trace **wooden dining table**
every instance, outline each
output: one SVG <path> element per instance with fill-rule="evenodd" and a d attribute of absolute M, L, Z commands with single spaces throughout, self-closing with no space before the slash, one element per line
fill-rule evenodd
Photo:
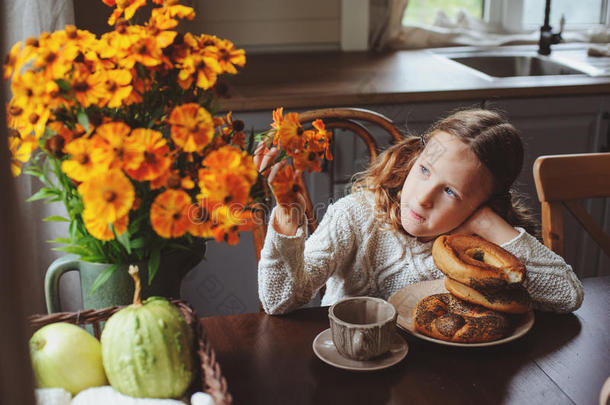
<path fill-rule="evenodd" d="M 410 347 L 407 356 L 395 366 L 378 371 L 360 372 L 336 368 L 321 361 L 313 352 L 312 343 L 317 335 L 329 327 L 328 307 L 301 309 L 286 315 L 274 316 L 258 313 L 202 318 L 202 325 L 213 348 L 236 404 L 503 404 L 598 404 L 601 387 L 610 375 L 610 276 L 583 279 L 585 297 L 581 308 L 570 314 L 558 314 L 536 311 L 533 328 L 519 339 L 500 345 L 485 347 L 454 347 L 423 340 L 400 330 Z"/>

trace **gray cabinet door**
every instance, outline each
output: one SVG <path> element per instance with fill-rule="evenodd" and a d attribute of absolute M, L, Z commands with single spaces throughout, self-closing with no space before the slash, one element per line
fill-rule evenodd
<path fill-rule="evenodd" d="M 485 107 L 503 110 L 522 135 L 526 151 L 523 169 L 515 186 L 540 218 L 540 206 L 537 197 L 532 170 L 535 159 L 541 155 L 598 152 L 605 142 L 608 128 L 608 120 L 603 118 L 608 110 L 609 97 L 605 95 L 597 96 L 578 96 L 547 98 L 513 99 L 486 101 Z M 573 266 L 575 272 L 581 277 L 610 274 L 608 259 L 573 217 L 566 211 L 564 216 L 565 236 L 565 260 Z M 606 232 L 610 232 L 610 208 L 607 199 L 591 199 L 583 201 L 584 206 L 598 222 L 605 227 Z"/>

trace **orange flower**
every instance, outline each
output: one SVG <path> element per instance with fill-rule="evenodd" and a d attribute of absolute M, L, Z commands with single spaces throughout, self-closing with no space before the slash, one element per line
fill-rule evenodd
<path fill-rule="evenodd" d="M 193 205 L 190 197 L 184 190 L 174 190 L 170 189 L 163 192 L 156 197 L 151 207 L 150 216 L 152 226 L 156 233 L 165 238 L 175 238 L 184 235 L 189 228 L 191 222 L 189 216 L 189 208 Z"/>
<path fill-rule="evenodd" d="M 234 122 L 232 118 L 232 112 L 228 112 L 225 120 L 221 120 L 222 122 L 220 125 L 226 124 L 226 127 L 222 128 L 222 135 L 228 138 L 234 145 L 238 145 L 242 148 L 246 148 L 245 141 L 245 134 L 241 131 L 243 131 L 244 125 L 243 121 L 239 120 Z"/>
<path fill-rule="evenodd" d="M 223 72 L 227 72 L 233 74 L 237 73 L 235 66 L 243 67 L 246 62 L 245 51 L 242 49 L 235 49 L 234 45 L 231 41 L 227 40 L 219 40 L 217 44 L 218 50 L 218 60 Z"/>
<path fill-rule="evenodd" d="M 96 134 L 93 138 L 95 149 L 92 154 L 92 160 L 96 163 L 110 168 L 129 169 L 137 169 L 144 158 L 143 152 L 144 146 L 140 143 L 129 140 L 128 134 L 130 133 L 131 129 L 128 125 L 122 122 L 111 122 L 102 125 L 97 128 Z"/>
<path fill-rule="evenodd" d="M 208 168 L 220 172 L 227 172 L 244 176 L 247 181 L 253 184 L 258 176 L 258 172 L 253 161 L 253 157 L 246 152 L 238 149 L 232 146 L 224 146 L 209 153 L 203 161 L 203 165 Z"/>
<path fill-rule="evenodd" d="M 295 172 L 292 166 L 286 165 L 283 169 L 279 171 L 271 183 L 271 187 L 278 204 L 289 205 L 297 201 L 299 201 L 297 196 L 302 190 L 299 171 Z"/>
<path fill-rule="evenodd" d="M 312 124 L 316 130 L 308 141 L 309 148 L 315 152 L 324 152 L 324 155 L 327 160 L 332 160 L 333 158 L 330 149 L 330 144 L 332 137 L 332 133 L 326 130 L 324 124 L 320 119 L 316 119 Z"/>
<path fill-rule="evenodd" d="M 232 210 L 226 206 L 222 205 L 215 208 L 211 214 L 212 220 L 212 224 L 211 231 L 216 241 L 228 243 L 230 245 L 236 245 L 239 241 L 238 233 L 241 231 L 246 231 L 251 229 L 253 225 L 253 217 L 251 211 L 238 211 Z"/>
<path fill-rule="evenodd" d="M 133 130 L 126 142 L 130 144 L 133 143 L 143 148 L 143 158 L 137 168 L 133 169 L 126 169 L 127 174 L 132 178 L 139 181 L 148 180 L 153 180 L 159 177 L 169 169 L 172 159 L 168 156 L 169 148 L 166 141 L 160 132 L 149 129 L 139 128 Z"/>
<path fill-rule="evenodd" d="M 292 157 L 294 166 L 297 170 L 306 171 L 317 172 L 321 172 L 321 162 L 319 156 L 314 151 L 306 151 L 296 154 Z"/>
<path fill-rule="evenodd" d="M 70 159 L 62 161 L 62 171 L 71 178 L 80 182 L 87 180 L 98 172 L 107 169 L 107 166 L 94 163 L 91 157 L 94 150 L 93 142 L 83 137 L 72 140 L 64 148 L 65 152 L 70 155 Z"/>
<path fill-rule="evenodd" d="M 129 179 L 120 170 L 114 169 L 97 173 L 78 186 L 78 190 L 82 197 L 85 209 L 89 210 L 90 214 L 98 217 L 100 221 L 109 222 L 115 222 L 120 218 L 128 214 L 133 204 L 135 197 L 135 192 L 134 187 Z"/>
<path fill-rule="evenodd" d="M 194 204 L 189 207 L 189 216 L 190 222 L 188 232 L 195 237 L 208 238 L 213 237 L 212 230 L 212 224 L 209 212 L 213 210 L 205 199 L 201 204 Z"/>
<path fill-rule="evenodd" d="M 150 182 L 151 189 L 157 189 L 163 187 L 171 189 L 180 189 L 189 190 L 194 188 L 195 184 L 193 180 L 190 175 L 181 176 L 177 169 L 164 171 L 159 177 L 155 179 Z"/>
<path fill-rule="evenodd" d="M 283 107 L 279 107 L 274 110 L 273 111 L 273 122 L 271 123 L 271 127 L 275 129 L 279 129 L 284 119 L 283 116 Z"/>
<path fill-rule="evenodd" d="M 106 241 L 115 239 L 115 237 L 110 227 L 110 223 L 103 220 L 91 210 L 85 209 L 83 212 L 83 219 L 86 228 L 91 235 L 97 239 Z M 124 215 L 112 223 L 118 236 L 119 235 L 123 234 L 127 229 L 129 222 L 129 215 Z"/>
<path fill-rule="evenodd" d="M 214 170 L 206 169 L 200 169 L 199 174 L 199 186 L 201 193 L 197 196 L 198 200 L 205 199 L 226 204 L 234 204 L 244 206 L 248 201 L 250 190 L 252 185 L 244 176 L 230 172 L 218 172 Z"/>
<path fill-rule="evenodd" d="M 306 138 L 303 136 L 304 130 L 299 121 L 298 114 L 296 113 L 288 113 L 282 120 L 276 133 L 273 142 L 287 152 L 291 156 L 293 156 L 304 149 Z"/>
<path fill-rule="evenodd" d="M 186 152 L 201 152 L 205 146 L 209 144 L 214 134 L 213 120 L 209 112 L 196 103 L 188 103 L 174 108 L 167 122 L 171 125 L 171 134 L 173 141 Z"/>

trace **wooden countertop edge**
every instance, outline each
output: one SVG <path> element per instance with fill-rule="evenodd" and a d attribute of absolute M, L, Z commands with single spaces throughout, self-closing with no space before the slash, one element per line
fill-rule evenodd
<path fill-rule="evenodd" d="M 396 104 L 418 102 L 451 101 L 458 100 L 486 99 L 572 95 L 610 94 L 610 83 L 602 83 L 596 82 L 589 84 L 575 84 L 559 86 L 519 87 L 495 87 L 476 89 L 450 90 L 439 90 L 392 93 L 360 94 L 303 94 L 251 97 L 238 97 L 226 98 L 219 100 L 219 112 L 232 111 L 253 111 L 270 110 L 281 106 L 287 109 L 293 109 L 314 107 L 352 106 L 359 105 L 382 104 Z"/>

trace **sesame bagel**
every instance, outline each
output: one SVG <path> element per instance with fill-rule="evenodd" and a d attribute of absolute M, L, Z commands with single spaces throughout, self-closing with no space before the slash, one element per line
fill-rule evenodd
<path fill-rule="evenodd" d="M 525 277 L 525 266 L 513 255 L 501 247 L 482 238 L 472 235 L 452 234 L 454 235 L 442 235 L 436 238 L 432 250 L 433 259 L 436 266 L 447 276 L 469 287 L 479 290 L 498 289 L 508 286 L 522 283 Z"/>
<path fill-rule="evenodd" d="M 531 300 L 527 291 L 523 286 L 519 284 L 499 290 L 490 291 L 482 290 L 476 290 L 448 277 L 445 277 L 444 287 L 453 295 L 465 301 L 475 304 L 497 311 L 515 314 L 521 314 L 530 310 L 531 306 Z"/>
<path fill-rule="evenodd" d="M 463 301 L 448 293 L 429 295 L 419 301 L 414 310 L 413 316 L 414 328 L 425 335 L 441 340 L 464 343 L 476 343 L 492 341 L 505 337 L 509 329 L 508 319 L 500 313 L 480 306 Z"/>

